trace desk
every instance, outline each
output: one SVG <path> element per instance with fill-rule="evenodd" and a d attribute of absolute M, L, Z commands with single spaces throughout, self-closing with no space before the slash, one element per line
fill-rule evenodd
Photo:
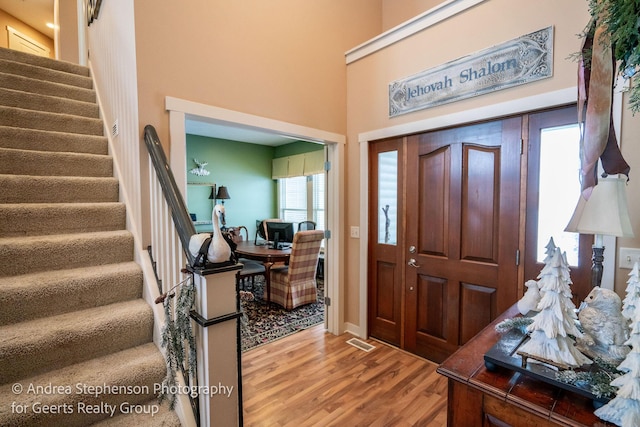
<path fill-rule="evenodd" d="M 561 425 L 566 426 L 613 426 L 603 421 L 593 414 L 594 408 L 590 399 L 498 366 L 495 371 L 488 371 L 484 365 L 484 354 L 499 340 L 500 334 L 495 331 L 495 325 L 505 319 L 512 318 L 519 314 L 515 304 L 440 365 L 436 372 L 448 377 L 448 403 L 447 426 L 527 426 L 544 427 Z"/>
<path fill-rule="evenodd" d="M 236 250 L 236 254 L 240 257 L 262 262 L 265 267 L 265 279 L 267 294 L 267 303 L 270 303 L 270 293 L 271 289 L 270 282 L 270 270 L 274 263 L 279 262 L 288 262 L 291 252 L 291 248 L 285 249 L 274 249 L 267 245 L 256 245 L 252 242 L 248 241 L 243 241 L 238 243 Z"/>

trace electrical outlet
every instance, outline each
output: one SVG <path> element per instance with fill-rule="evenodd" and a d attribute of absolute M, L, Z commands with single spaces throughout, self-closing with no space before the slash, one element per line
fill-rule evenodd
<path fill-rule="evenodd" d="M 640 266 L 640 249 L 634 248 L 627 248 L 621 247 L 619 251 L 619 255 L 618 266 L 619 268 L 632 269 L 635 263 L 638 262 Z"/>
<path fill-rule="evenodd" d="M 357 226 L 351 226 L 350 229 L 350 237 L 355 238 L 359 238 L 359 227 Z"/>

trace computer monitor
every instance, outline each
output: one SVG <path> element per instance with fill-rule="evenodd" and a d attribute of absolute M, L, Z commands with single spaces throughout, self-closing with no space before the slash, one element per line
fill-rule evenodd
<path fill-rule="evenodd" d="M 293 223 L 289 222 L 266 222 L 267 231 L 267 235 L 268 239 L 272 242 L 272 247 L 275 249 L 282 249 L 282 243 L 292 243 L 294 235 L 294 227 Z"/>

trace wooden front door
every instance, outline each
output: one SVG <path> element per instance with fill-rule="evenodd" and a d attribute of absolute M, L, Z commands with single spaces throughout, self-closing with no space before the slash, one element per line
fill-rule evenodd
<path fill-rule="evenodd" d="M 381 206 L 374 202 L 370 203 L 371 223 L 370 243 L 369 334 L 436 362 L 442 361 L 517 300 L 517 257 L 520 215 L 520 171 L 522 119 L 518 117 L 415 135 L 370 145 L 390 150 L 395 143 L 398 156 L 397 204 L 401 207 L 396 226 L 391 227 L 399 233 L 394 245 L 385 243 L 379 238 Z M 382 176 L 375 175 L 372 167 L 370 201 L 380 193 Z M 371 165 L 377 161 L 377 157 L 371 156 Z"/>
<path fill-rule="evenodd" d="M 406 302 L 405 349 L 440 363 L 498 316 L 517 301 L 517 259 L 520 201 L 521 118 L 517 117 L 408 137 L 407 152 L 407 204 L 406 217 L 408 262 L 405 271 Z"/>

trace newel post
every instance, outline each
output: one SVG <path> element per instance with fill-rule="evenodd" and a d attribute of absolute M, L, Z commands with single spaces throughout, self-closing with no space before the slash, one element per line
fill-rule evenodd
<path fill-rule="evenodd" d="M 194 281 L 196 288 L 196 307 L 190 314 L 197 324 L 195 330 L 197 353 L 197 375 L 199 395 L 199 418 L 201 427 L 234 427 L 243 425 L 241 359 L 240 318 L 241 314 L 236 282 L 236 272 L 242 268 L 241 263 L 220 268 L 201 270 L 194 270 Z"/>

